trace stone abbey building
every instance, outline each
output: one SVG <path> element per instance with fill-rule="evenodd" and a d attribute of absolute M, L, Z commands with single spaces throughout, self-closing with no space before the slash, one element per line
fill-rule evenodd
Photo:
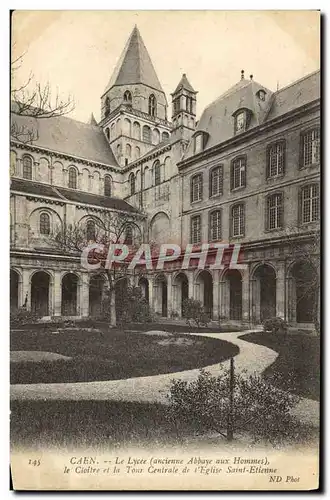
<path fill-rule="evenodd" d="M 74 222 L 84 224 L 91 230 L 96 219 L 114 211 L 140 216 L 144 242 L 175 243 L 184 248 L 191 242 L 198 251 L 203 242 L 240 243 L 243 269 L 226 267 L 220 270 L 200 269 L 196 266 L 184 271 L 175 262 L 163 272 L 149 271 L 131 278 L 140 287 L 157 313 L 165 317 L 182 314 L 182 303 L 185 297 L 199 298 L 212 318 L 235 322 L 260 323 L 267 317 L 280 316 L 293 325 L 311 325 L 319 313 L 318 285 L 319 265 L 320 168 L 320 73 L 316 72 L 274 92 L 241 73 L 237 82 L 207 107 L 196 122 L 197 92 L 184 73 L 173 91 L 169 105 L 139 31 L 135 26 L 101 99 L 101 120 L 98 124 L 92 115 L 89 123 L 82 123 L 65 116 L 40 120 L 12 113 L 19 126 L 37 129 L 37 138 L 30 143 L 11 138 L 11 242 L 11 310 L 24 306 L 42 316 L 85 317 L 98 314 L 105 283 L 101 277 L 82 268 L 79 257 L 59 252 L 49 239 L 53 229 Z"/>

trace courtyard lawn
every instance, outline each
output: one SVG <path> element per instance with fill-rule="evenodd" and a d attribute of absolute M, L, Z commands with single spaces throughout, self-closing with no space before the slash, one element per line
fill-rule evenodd
<path fill-rule="evenodd" d="M 11 364 L 11 384 L 18 384 L 72 382 L 112 380 L 169 373 L 203 367 L 221 362 L 239 353 L 238 347 L 226 341 L 198 336 L 187 336 L 179 333 L 147 334 L 140 331 L 121 331 L 117 329 L 102 328 L 102 331 L 69 328 L 57 331 L 56 327 L 49 325 L 45 328 L 25 328 L 11 331 L 11 351 L 17 351 Z M 144 327 L 145 331 L 155 330 L 155 325 Z M 67 358 L 52 356 L 48 353 L 55 353 Z"/>
<path fill-rule="evenodd" d="M 113 450 L 117 448 L 149 448 L 153 449 L 165 446 L 183 449 L 193 445 L 197 451 L 202 446 L 212 447 L 215 451 L 219 452 L 219 446 L 227 445 L 224 439 L 216 433 L 200 435 L 191 423 L 172 425 L 166 417 L 166 407 L 160 404 L 120 402 L 110 401 L 12 401 L 11 406 L 11 447 L 19 449 L 31 447 L 35 450 L 67 448 L 71 450 L 76 448 L 87 449 Z M 310 444 L 316 444 L 318 437 L 318 430 L 304 425 L 304 431 L 297 439 L 297 443 Z M 237 440 L 244 443 L 244 437 L 234 434 L 235 439 L 233 443 L 234 448 L 237 452 Z M 249 446 L 253 445 L 250 439 Z"/>
<path fill-rule="evenodd" d="M 314 337 L 307 334 L 289 334 L 285 337 L 262 332 L 255 332 L 243 335 L 240 338 L 245 341 L 269 347 L 279 353 L 279 355 L 273 364 L 265 370 L 263 375 L 268 379 L 272 380 L 274 384 L 300 396 L 310 398 L 318 401 L 320 396 L 320 341 L 319 337 Z"/>

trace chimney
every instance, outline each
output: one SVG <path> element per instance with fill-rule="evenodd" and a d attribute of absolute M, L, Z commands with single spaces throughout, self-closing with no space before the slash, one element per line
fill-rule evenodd
<path fill-rule="evenodd" d="M 253 74 L 250 75 L 250 80 L 253 80 Z"/>
<path fill-rule="evenodd" d="M 241 70 L 241 80 L 245 79 L 244 78 L 244 70 Z"/>

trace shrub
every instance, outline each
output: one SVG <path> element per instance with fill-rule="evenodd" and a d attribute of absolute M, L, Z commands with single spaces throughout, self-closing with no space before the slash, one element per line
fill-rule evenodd
<path fill-rule="evenodd" d="M 283 334 L 287 333 L 287 323 L 282 318 L 278 317 L 273 317 L 275 318 L 270 318 L 264 321 L 263 324 L 263 328 L 265 332 L 271 332 L 272 334 L 276 334 L 283 333 Z"/>
<path fill-rule="evenodd" d="M 234 436 L 238 434 L 249 434 L 255 441 L 264 440 L 276 444 L 299 437 L 303 437 L 303 430 L 298 420 L 290 413 L 295 404 L 299 401 L 299 397 L 275 387 L 257 375 L 234 374 L 233 407 L 232 411 Z M 229 401 L 229 370 L 221 368 L 219 377 L 214 377 L 202 369 L 197 380 L 187 382 L 179 379 L 172 381 L 168 397 L 169 405 L 167 414 L 168 418 L 178 429 L 194 428 L 198 432 L 216 431 L 228 439 L 227 429 L 230 408 Z"/>
<path fill-rule="evenodd" d="M 132 322 L 143 323 L 150 323 L 153 319 L 153 315 L 148 302 L 143 296 L 140 287 L 128 287 L 118 290 L 116 293 L 116 311 L 118 324 L 123 324 Z"/>
<path fill-rule="evenodd" d="M 210 320 L 209 316 L 205 312 L 203 306 L 201 302 L 197 300 L 192 298 L 184 299 L 183 306 L 183 315 L 186 319 L 187 324 L 190 326 L 190 320 L 194 321 L 198 327 L 202 325 L 206 327 Z"/>
<path fill-rule="evenodd" d="M 10 313 L 10 324 L 14 326 L 24 325 L 26 324 L 35 323 L 38 321 L 39 317 L 34 313 L 23 308 L 21 308 L 16 311 Z"/>

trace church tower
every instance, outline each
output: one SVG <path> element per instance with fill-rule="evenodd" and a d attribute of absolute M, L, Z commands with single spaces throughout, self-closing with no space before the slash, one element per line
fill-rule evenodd
<path fill-rule="evenodd" d="M 141 157 L 161 142 L 169 138 L 171 130 L 171 125 L 167 120 L 167 100 L 157 76 L 153 65 L 137 26 L 135 26 L 127 42 L 123 52 L 107 86 L 101 98 L 101 126 L 120 165 L 125 166 Z"/>
<path fill-rule="evenodd" d="M 196 97 L 197 93 L 190 84 L 185 73 L 184 73 L 178 85 L 173 93 L 171 94 L 172 98 L 172 126 L 173 124 L 172 138 L 177 139 L 182 139 L 186 141 L 189 141 L 195 129 L 196 121 Z"/>

